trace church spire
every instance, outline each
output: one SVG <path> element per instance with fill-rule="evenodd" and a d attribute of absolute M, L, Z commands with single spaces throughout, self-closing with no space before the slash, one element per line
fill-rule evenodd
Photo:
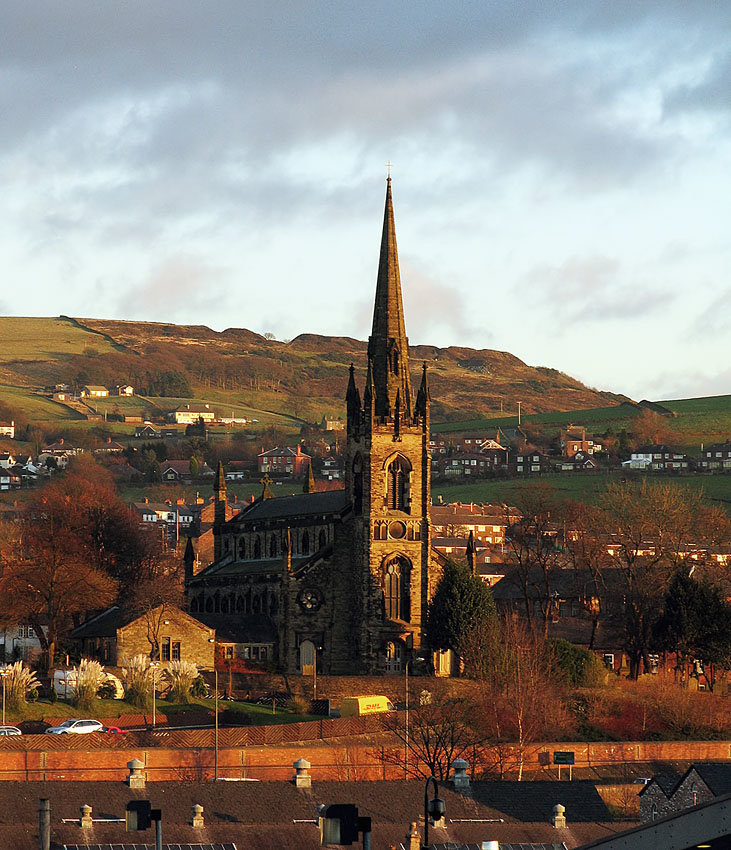
<path fill-rule="evenodd" d="M 393 416 L 397 392 L 400 396 L 400 411 L 403 416 L 410 418 L 412 402 L 409 372 L 408 342 L 405 329 L 390 177 L 388 177 L 372 331 L 368 344 L 368 358 L 372 360 L 376 416 Z"/>

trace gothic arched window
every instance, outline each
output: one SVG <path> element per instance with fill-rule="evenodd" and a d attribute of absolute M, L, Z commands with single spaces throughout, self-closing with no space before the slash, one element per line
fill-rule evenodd
<path fill-rule="evenodd" d="M 321 549 L 325 547 L 327 543 L 327 538 L 326 533 L 323 528 L 319 533 L 318 544 L 318 548 Z"/>
<path fill-rule="evenodd" d="M 384 564 L 384 593 L 385 613 L 387 618 L 408 621 L 410 617 L 409 565 L 403 558 L 393 558 Z"/>
<path fill-rule="evenodd" d="M 253 559 L 261 559 L 261 540 L 259 536 L 256 536 L 254 540 L 253 551 Z"/>
<path fill-rule="evenodd" d="M 244 559 L 246 556 L 246 542 L 244 537 L 240 537 L 238 543 L 238 555 L 239 559 Z"/>
<path fill-rule="evenodd" d="M 304 530 L 301 537 L 301 554 L 306 555 L 310 554 L 310 541 L 309 532 L 306 530 Z"/>
<path fill-rule="evenodd" d="M 387 507 L 392 510 L 408 511 L 408 493 L 409 473 L 410 469 L 404 458 L 396 457 L 389 465 L 387 471 Z"/>
<path fill-rule="evenodd" d="M 269 554 L 271 558 L 277 557 L 278 551 L 277 542 L 276 538 L 273 534 L 270 540 Z"/>
<path fill-rule="evenodd" d="M 209 597 L 206 599 L 205 606 L 205 611 L 208 613 L 213 613 L 214 604 L 212 599 L 213 598 Z"/>

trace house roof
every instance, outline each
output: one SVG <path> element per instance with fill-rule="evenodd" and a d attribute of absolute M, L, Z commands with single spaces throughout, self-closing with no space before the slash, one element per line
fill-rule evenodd
<path fill-rule="evenodd" d="M 123 817 L 126 804 L 132 799 L 150 799 L 154 807 L 163 810 L 164 840 L 170 844 L 235 843 L 238 850 L 281 850 L 284 846 L 312 850 L 321 847 L 316 815 L 318 803 L 349 803 L 358 806 L 359 815 L 371 817 L 373 847 L 386 847 L 403 842 L 410 823 L 418 820 L 424 806 L 424 781 L 319 781 L 315 778 L 310 789 L 297 789 L 290 781 L 255 782 L 166 781 L 149 783 L 145 789 L 133 790 L 121 782 L 0 782 L 0 807 L 13 813 L 13 819 L 0 824 L 0 845 L 21 850 L 37 849 L 38 799 L 50 800 L 52 843 L 72 845 L 93 841 L 93 846 L 131 844 L 134 837 L 125 833 L 124 823 L 94 823 L 93 837 L 87 837 L 78 824 L 80 806 L 86 803 L 92 807 L 92 817 Z M 616 824 L 601 826 L 590 818 L 595 813 L 605 823 L 611 820 L 592 783 L 526 782 L 472 783 L 470 796 L 457 793 L 447 785 L 439 786 L 439 796 L 446 802 L 446 830 L 436 827 L 430 830 L 431 841 L 442 846 L 447 839 L 456 844 L 477 844 L 489 839 L 500 841 L 501 846 L 543 844 L 551 847 L 567 838 L 573 846 L 621 828 Z M 565 804 L 568 829 L 557 832 L 550 822 L 553 805 Z M 189 823 L 193 804 L 202 805 L 205 829 L 193 829 Z M 149 845 L 149 833 L 139 837 Z"/>
<path fill-rule="evenodd" d="M 108 388 L 106 386 L 98 385 L 92 385 L 88 384 L 84 385 L 84 389 L 91 391 L 102 392 L 108 392 Z"/>
<path fill-rule="evenodd" d="M 168 460 L 163 463 L 160 470 L 164 473 L 166 469 L 171 469 L 180 474 L 190 474 L 190 462 L 187 460 Z M 213 474 L 213 472 L 205 461 L 199 462 L 199 476 L 205 474 Z"/>
<path fill-rule="evenodd" d="M 699 763 L 694 763 L 689 769 L 688 774 L 692 769 L 698 774 L 715 796 L 719 796 L 731 793 L 731 762 L 703 762 Z"/>
<path fill-rule="evenodd" d="M 227 528 L 235 529 L 237 525 L 260 520 L 283 519 L 292 519 L 296 517 L 310 517 L 315 515 L 342 514 L 350 505 L 350 501 L 345 490 L 332 490 L 319 492 L 269 498 L 256 500 L 226 523 Z"/>
<path fill-rule="evenodd" d="M 236 615 L 197 613 L 193 617 L 206 626 L 215 630 L 217 642 L 245 643 L 274 643 L 277 637 L 276 628 L 270 618 L 262 614 Z"/>
<path fill-rule="evenodd" d="M 258 458 L 272 457 L 276 456 L 292 457 L 309 458 L 310 456 L 301 452 L 298 452 L 290 447 L 275 447 L 275 448 L 259 453 Z"/>
<path fill-rule="evenodd" d="M 72 630 L 70 637 L 77 640 L 100 637 L 116 637 L 117 631 L 142 616 L 138 613 L 126 611 L 116 605 L 109 608 Z M 202 627 L 203 625 L 189 614 L 169 604 L 167 609 L 172 617 L 181 617 Z"/>

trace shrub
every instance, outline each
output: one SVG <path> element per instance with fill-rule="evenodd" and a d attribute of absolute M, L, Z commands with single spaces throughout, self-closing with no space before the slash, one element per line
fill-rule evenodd
<path fill-rule="evenodd" d="M 11 711 L 20 711 L 25 704 L 27 694 L 38 687 L 39 683 L 34 673 L 23 665 L 23 661 L 17 661 L 6 668 L 5 683 L 6 705 Z"/>
<path fill-rule="evenodd" d="M 302 697 L 292 696 L 287 701 L 286 707 L 294 714 L 307 714 L 309 707 L 309 702 Z"/>
<path fill-rule="evenodd" d="M 71 701 L 74 706 L 86 710 L 91 709 L 105 680 L 104 669 L 99 662 L 88 659 L 81 659 L 78 667 L 74 668 L 76 681 Z"/>
<path fill-rule="evenodd" d="M 152 680 L 152 670 L 149 657 L 142 654 L 123 660 L 122 676 L 125 682 L 125 701 L 139 708 L 147 708 L 151 702 Z"/>
<path fill-rule="evenodd" d="M 191 685 L 191 695 L 196 699 L 205 698 L 208 694 L 208 687 L 202 675 L 198 675 Z"/>
<path fill-rule="evenodd" d="M 54 704 L 58 701 L 58 696 L 57 692 L 53 683 L 52 683 L 50 688 L 49 695 L 49 703 Z"/>
<path fill-rule="evenodd" d="M 191 662 L 180 660 L 173 660 L 169 665 L 164 672 L 170 684 L 170 688 L 167 696 L 167 700 L 174 703 L 186 703 L 190 702 L 191 690 L 193 683 L 199 676 L 197 666 Z"/>
<path fill-rule="evenodd" d="M 606 681 L 607 671 L 599 658 L 590 650 L 576 646 L 561 638 L 549 640 L 549 650 L 551 654 L 553 671 L 560 678 L 570 687 L 598 687 Z"/>

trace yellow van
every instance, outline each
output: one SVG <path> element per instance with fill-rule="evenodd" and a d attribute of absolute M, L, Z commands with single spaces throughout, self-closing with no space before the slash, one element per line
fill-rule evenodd
<path fill-rule="evenodd" d="M 340 713 L 340 717 L 361 716 L 386 712 L 395 710 L 395 707 L 387 697 L 382 695 L 367 695 L 369 696 L 346 697 L 341 700 Z"/>

